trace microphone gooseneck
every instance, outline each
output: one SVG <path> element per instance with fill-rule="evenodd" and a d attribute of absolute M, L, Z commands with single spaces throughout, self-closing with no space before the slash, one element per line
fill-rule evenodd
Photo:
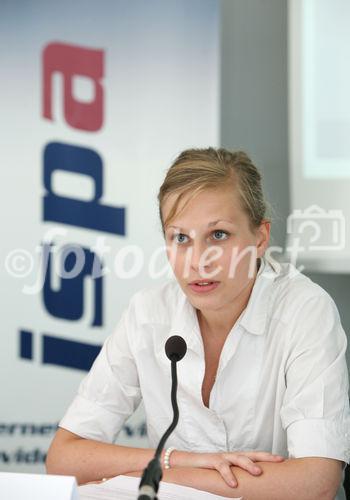
<path fill-rule="evenodd" d="M 172 386 L 171 391 L 171 400 L 173 411 L 173 420 L 171 424 L 164 434 L 160 441 L 156 450 L 154 458 L 150 461 L 144 472 L 140 483 L 138 500 L 150 500 L 157 499 L 157 494 L 159 487 L 160 480 L 162 479 L 162 470 L 160 460 L 160 456 L 166 441 L 177 425 L 179 417 L 179 412 L 176 398 L 177 388 L 177 370 L 176 363 L 182 359 L 185 355 L 187 350 L 187 346 L 185 340 L 176 334 L 167 340 L 165 347 L 165 351 L 167 356 L 171 361 Z"/>

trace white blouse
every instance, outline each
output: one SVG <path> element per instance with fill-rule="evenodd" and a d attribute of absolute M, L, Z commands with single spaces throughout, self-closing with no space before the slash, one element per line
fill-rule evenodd
<path fill-rule="evenodd" d="M 348 374 L 345 356 L 347 342 L 335 303 L 325 290 L 295 269 L 291 264 L 280 264 L 263 257 L 247 306 L 229 333 L 222 351 L 215 381 L 210 396 L 209 409 L 203 404 L 201 390 L 205 370 L 204 351 L 196 312 L 175 280 L 171 280 L 162 285 L 140 291 L 134 295 L 115 330 L 106 340 L 88 375 L 82 381 L 77 395 L 59 426 L 83 437 L 113 443 L 125 420 L 134 412 L 143 398 L 150 446 L 155 447 L 172 420 L 170 363 L 164 351 L 165 342 L 173 334 L 181 335 L 187 343 L 187 354 L 178 364 L 178 402 L 180 414 L 179 423 L 166 444 L 184 450 L 201 451 L 262 450 L 291 457 L 327 457 L 350 462 L 350 420 L 348 390 Z"/>

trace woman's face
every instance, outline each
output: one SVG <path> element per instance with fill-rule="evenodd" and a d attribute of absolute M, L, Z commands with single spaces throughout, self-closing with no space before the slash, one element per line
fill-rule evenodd
<path fill-rule="evenodd" d="M 256 273 L 256 259 L 262 256 L 268 244 L 270 229 L 270 223 L 264 222 L 254 232 L 250 229 L 248 215 L 241 209 L 238 193 L 230 186 L 209 189 L 205 190 L 189 201 L 185 209 L 181 209 L 192 195 L 186 195 L 178 208 L 178 213 L 164 229 L 167 249 L 167 255 L 177 281 L 193 306 L 200 310 L 217 310 L 233 303 L 255 279 Z M 177 196 L 173 193 L 164 202 L 162 208 L 163 221 L 166 219 Z M 197 284 L 200 280 L 203 284 Z"/>

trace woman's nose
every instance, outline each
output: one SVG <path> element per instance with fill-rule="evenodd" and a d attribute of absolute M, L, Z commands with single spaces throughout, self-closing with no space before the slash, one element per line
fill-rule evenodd
<path fill-rule="evenodd" d="M 203 242 L 194 242 L 191 248 L 191 268 L 195 271 L 199 273 L 203 270 L 207 272 L 211 267 L 211 263 L 209 262 L 208 249 L 208 245 Z"/>

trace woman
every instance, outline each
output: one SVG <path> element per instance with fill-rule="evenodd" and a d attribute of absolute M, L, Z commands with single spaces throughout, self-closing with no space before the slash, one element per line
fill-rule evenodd
<path fill-rule="evenodd" d="M 136 294 L 125 311 L 114 333 L 106 341 L 90 372 L 81 384 L 79 392 L 62 421 L 48 453 L 47 466 L 48 473 L 73 474 L 82 483 L 123 474 L 140 474 L 154 453 L 154 449 L 136 449 L 112 444 L 123 423 L 143 398 L 150 444 L 154 448 L 173 417 L 170 402 L 170 367 L 163 346 L 170 335 L 179 334 L 185 338 L 189 351 L 178 366 L 180 422 L 169 441 L 163 480 L 190 486 L 220 495 L 253 499 L 333 499 L 341 481 L 342 466 L 349 461 L 349 437 L 348 375 L 345 360 L 346 339 L 334 302 L 324 290 L 287 264 L 279 265 L 266 256 L 270 232 L 259 172 L 245 153 L 211 149 L 184 150 L 169 169 L 159 193 L 159 208 L 168 257 L 176 279 Z"/>

